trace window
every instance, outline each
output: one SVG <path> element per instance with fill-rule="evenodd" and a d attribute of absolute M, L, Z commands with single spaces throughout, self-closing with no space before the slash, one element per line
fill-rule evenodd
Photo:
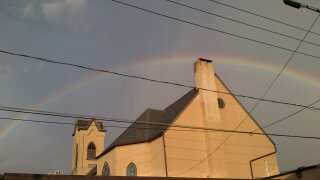
<path fill-rule="evenodd" d="M 218 106 L 221 110 L 222 109 L 225 107 L 225 103 L 223 99 L 219 98 L 218 99 Z"/>
<path fill-rule="evenodd" d="M 77 165 L 78 161 L 78 144 L 76 144 L 76 148 L 75 159 L 75 167 L 77 167 L 78 163 Z"/>
<path fill-rule="evenodd" d="M 127 169 L 127 176 L 137 176 L 137 169 L 135 164 L 131 162 L 128 166 Z"/>
<path fill-rule="evenodd" d="M 109 166 L 107 162 L 105 162 L 103 167 L 102 174 L 104 176 L 110 176 L 110 170 Z"/>
<path fill-rule="evenodd" d="M 87 159 L 94 159 L 96 156 L 96 147 L 94 143 L 92 142 L 88 145 L 87 154 Z"/>

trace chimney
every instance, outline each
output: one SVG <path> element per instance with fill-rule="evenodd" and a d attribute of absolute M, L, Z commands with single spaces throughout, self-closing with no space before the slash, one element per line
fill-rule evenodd
<path fill-rule="evenodd" d="M 214 61 L 200 58 L 194 63 L 194 65 L 195 85 L 197 89 L 199 89 L 200 100 L 202 107 L 203 111 L 204 109 L 203 115 L 204 119 L 210 123 L 206 125 L 210 126 L 211 122 L 220 122 L 220 114 L 217 101 L 217 94 L 215 91 L 217 90 L 216 85 L 214 71 L 213 62 Z M 212 128 L 214 127 L 209 127 Z"/>
<path fill-rule="evenodd" d="M 201 108 L 202 120 L 204 128 L 212 128 L 223 129 L 224 127 L 220 117 L 220 110 L 218 106 L 217 92 L 217 88 L 215 79 L 214 68 L 212 61 L 210 60 L 199 58 L 194 64 L 195 85 L 199 91 L 199 99 Z M 209 156 L 210 153 L 216 151 L 217 145 L 221 144 L 226 137 L 224 136 L 227 134 L 219 133 L 205 133 L 206 144 L 206 148 L 208 155 L 209 176 L 218 178 L 223 177 L 227 177 L 229 176 L 226 164 L 224 151 L 219 151 L 217 154 L 219 153 L 219 159 L 214 156 Z"/>

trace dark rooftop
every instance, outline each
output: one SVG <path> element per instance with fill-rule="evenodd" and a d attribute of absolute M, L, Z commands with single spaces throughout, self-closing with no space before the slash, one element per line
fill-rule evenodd
<path fill-rule="evenodd" d="M 163 110 L 149 109 L 145 110 L 120 136 L 108 147 L 99 155 L 96 157 L 98 158 L 105 154 L 115 147 L 118 146 L 138 143 L 147 142 L 155 139 L 162 135 L 162 134 L 169 126 L 169 125 L 173 123 L 177 117 L 190 102 L 194 98 L 197 93 L 197 89 L 193 89 L 172 104 Z"/>
<path fill-rule="evenodd" d="M 204 61 L 208 63 L 212 63 L 214 61 L 207 59 L 199 58 L 200 61 Z"/>
<path fill-rule="evenodd" d="M 75 126 L 74 127 L 74 131 L 72 135 L 73 137 L 75 133 L 75 132 L 80 130 L 87 130 L 90 126 L 92 122 L 95 122 L 97 127 L 99 131 L 104 132 L 105 132 L 103 125 L 103 123 L 99 121 L 97 121 L 94 119 L 90 120 L 91 121 L 87 120 L 76 120 Z"/>

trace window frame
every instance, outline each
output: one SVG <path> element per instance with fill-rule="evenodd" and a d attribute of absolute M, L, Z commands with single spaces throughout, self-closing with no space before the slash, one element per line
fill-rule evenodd
<path fill-rule="evenodd" d="M 126 175 L 129 176 L 137 176 L 137 167 L 132 161 L 127 167 Z"/>
<path fill-rule="evenodd" d="M 96 146 L 94 142 L 90 142 L 87 147 L 87 159 L 94 159 L 96 156 Z"/>
<path fill-rule="evenodd" d="M 102 176 L 111 176 L 110 167 L 108 163 L 106 161 L 103 166 L 102 172 Z M 105 173 L 108 172 L 107 174 Z"/>

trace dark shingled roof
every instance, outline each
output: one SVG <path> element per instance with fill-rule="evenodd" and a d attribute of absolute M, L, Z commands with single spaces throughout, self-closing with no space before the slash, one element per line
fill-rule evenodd
<path fill-rule="evenodd" d="M 96 119 L 91 119 L 93 120 L 88 121 L 90 120 L 76 120 L 75 126 L 74 127 L 74 131 L 72 135 L 73 136 L 74 136 L 77 129 L 77 131 L 82 130 L 87 130 L 90 126 L 92 122 L 95 122 L 99 131 L 104 132 L 105 132 L 103 125 L 103 123 L 95 120 Z"/>
<path fill-rule="evenodd" d="M 194 98 L 198 91 L 196 89 L 192 89 L 192 90 L 163 110 L 148 109 L 143 112 L 121 135 L 108 147 L 98 156 L 95 158 L 98 158 L 105 154 L 115 147 L 118 146 L 146 142 L 153 140 L 160 136 L 169 126 L 171 124 L 175 121 L 178 116 L 185 108 L 191 101 Z"/>

